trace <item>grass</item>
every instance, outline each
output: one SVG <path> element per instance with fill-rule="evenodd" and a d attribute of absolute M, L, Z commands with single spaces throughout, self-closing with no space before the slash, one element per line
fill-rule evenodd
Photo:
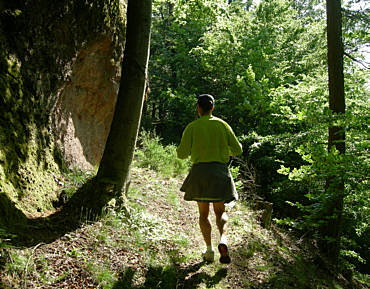
<path fill-rule="evenodd" d="M 116 277 L 114 272 L 110 270 L 108 265 L 107 264 L 101 265 L 97 265 L 90 263 L 86 266 L 87 273 L 88 271 L 92 276 L 94 280 L 96 285 L 100 288 L 108 289 L 109 288 L 113 288 L 117 281 L 117 277 Z"/>
<path fill-rule="evenodd" d="M 26 267 L 28 259 L 28 256 L 24 255 L 26 252 L 26 251 L 22 253 L 24 254 L 18 254 L 14 252 L 12 252 L 9 256 L 11 261 L 6 264 L 6 269 L 17 274 L 22 274 L 24 271 Z"/>
<path fill-rule="evenodd" d="M 63 191 L 66 195 L 67 198 L 69 198 L 75 193 L 77 189 L 83 185 L 89 179 L 94 176 L 96 172 L 92 171 L 83 171 L 77 168 L 71 168 L 73 169 L 67 171 L 64 175 L 64 180 L 59 182 L 64 185 L 63 186 Z"/>
<path fill-rule="evenodd" d="M 172 205 L 175 209 L 178 209 L 180 206 L 180 200 L 177 193 L 173 191 L 171 191 L 171 193 L 170 191 L 166 197 L 167 202 Z"/>

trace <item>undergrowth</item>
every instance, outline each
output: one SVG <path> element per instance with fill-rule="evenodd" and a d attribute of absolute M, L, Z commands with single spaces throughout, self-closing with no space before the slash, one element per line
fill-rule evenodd
<path fill-rule="evenodd" d="M 174 177 L 182 175 L 188 171 L 190 167 L 191 163 L 189 159 L 185 160 L 178 159 L 176 153 L 176 146 L 174 145 L 162 146 L 160 137 L 154 134 L 149 132 L 144 131 L 139 135 L 138 142 L 138 148 L 135 153 L 134 165 L 145 168 L 148 168 L 156 171 L 167 177 Z"/>

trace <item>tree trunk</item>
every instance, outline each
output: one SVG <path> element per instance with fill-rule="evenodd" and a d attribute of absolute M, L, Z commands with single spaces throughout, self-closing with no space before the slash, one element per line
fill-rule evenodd
<path fill-rule="evenodd" d="M 99 184 L 106 184 L 105 189 L 103 193 L 108 195 L 107 199 L 121 196 L 122 192 L 126 187 L 129 182 L 129 172 L 137 138 L 143 104 L 150 43 L 151 7 L 152 7 L 151 0 L 128 0 L 126 42 L 122 67 L 122 74 L 115 111 L 110 130 L 103 155 L 97 175 L 97 180 Z"/>
<path fill-rule="evenodd" d="M 343 67 L 343 52 L 341 16 L 341 4 L 340 0 L 327 0 L 326 4 L 327 14 L 327 34 L 328 56 L 329 92 L 329 107 L 332 113 L 332 119 L 335 119 L 335 115 L 345 114 L 344 82 Z M 327 192 L 330 197 L 328 201 L 326 210 L 328 221 L 322 229 L 323 236 L 329 237 L 328 241 L 324 242 L 322 248 L 334 265 L 338 265 L 338 261 L 340 246 L 340 240 L 344 190 L 344 185 L 343 176 L 333 176 L 327 177 L 326 188 Z M 330 152 L 334 145 L 341 155 L 345 153 L 345 135 L 344 128 L 331 123 L 329 125 L 328 151 Z"/>

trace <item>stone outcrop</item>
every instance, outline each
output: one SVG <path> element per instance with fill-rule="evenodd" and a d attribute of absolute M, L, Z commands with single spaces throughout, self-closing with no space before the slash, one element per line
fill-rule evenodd
<path fill-rule="evenodd" d="M 61 188 L 65 162 L 71 167 L 90 169 L 97 165 L 101 157 L 113 114 L 118 87 L 125 35 L 127 0 L 111 1 L 105 0 L 83 1 L 76 0 L 58 1 L 30 1 L 1 1 L 0 6 L 0 212 L 0 223 L 11 228 L 21 221 L 17 210 L 32 217 L 48 212 L 52 207 L 52 200 L 56 198 Z"/>
<path fill-rule="evenodd" d="M 109 37 L 105 37 L 87 45 L 80 51 L 73 64 L 70 81 L 65 83 L 59 92 L 58 99 L 53 111 L 53 124 L 57 143 L 64 156 L 67 165 L 83 169 L 91 169 L 98 164 L 102 156 L 106 140 L 112 119 L 119 86 L 119 82 L 120 68 L 119 63 L 114 63 L 112 59 L 112 43 Z"/>

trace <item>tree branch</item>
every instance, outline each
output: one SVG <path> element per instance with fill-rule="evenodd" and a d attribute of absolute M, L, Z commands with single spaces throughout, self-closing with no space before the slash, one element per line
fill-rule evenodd
<path fill-rule="evenodd" d="M 365 69 L 369 69 L 370 67 L 366 66 L 363 62 L 355 58 L 349 54 L 345 52 L 344 51 L 344 55 L 354 61 L 362 65 Z"/>

